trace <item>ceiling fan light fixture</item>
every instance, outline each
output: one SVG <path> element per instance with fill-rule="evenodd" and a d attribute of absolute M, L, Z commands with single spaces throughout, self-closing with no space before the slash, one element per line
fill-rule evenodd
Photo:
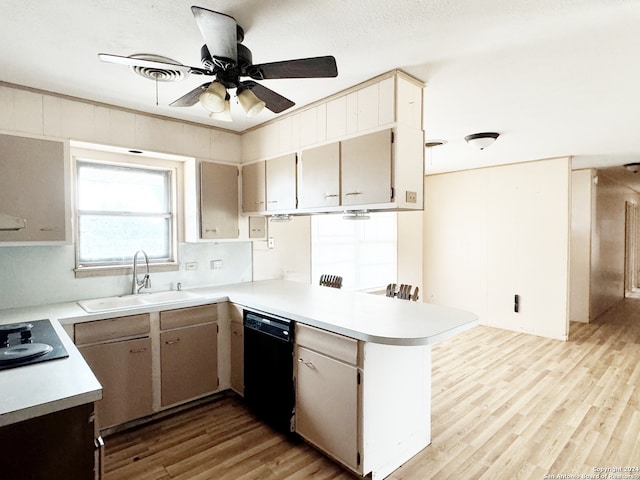
<path fill-rule="evenodd" d="M 224 102 L 224 110 L 221 112 L 212 112 L 208 115 L 211 119 L 216 120 L 227 122 L 232 122 L 233 120 L 231 114 L 229 97 Z"/>
<path fill-rule="evenodd" d="M 214 80 L 209 86 L 199 97 L 199 100 L 203 107 L 213 113 L 222 113 L 225 109 L 225 99 L 227 94 L 226 89 L 222 83 Z"/>
<path fill-rule="evenodd" d="M 246 114 L 247 118 L 251 118 L 258 114 L 264 109 L 266 105 L 264 101 L 260 100 L 250 89 L 246 88 L 241 90 L 237 93 L 237 97 L 239 102 Z"/>
<path fill-rule="evenodd" d="M 499 133 L 493 132 L 484 132 L 472 134 L 465 136 L 465 141 L 481 150 L 483 150 L 492 144 L 499 137 Z"/>
<path fill-rule="evenodd" d="M 640 172 L 640 162 L 632 162 L 634 163 L 630 163 L 624 164 L 624 168 L 625 168 L 629 171 L 636 173 Z"/>

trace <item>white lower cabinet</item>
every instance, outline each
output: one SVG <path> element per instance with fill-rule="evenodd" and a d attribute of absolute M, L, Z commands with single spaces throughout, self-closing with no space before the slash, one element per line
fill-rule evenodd
<path fill-rule="evenodd" d="M 358 371 L 356 367 L 302 347 L 297 348 L 297 362 L 296 431 L 306 439 L 355 471 L 359 470 L 358 433 Z"/>
<path fill-rule="evenodd" d="M 217 305 L 206 305 L 169 311 L 160 313 L 160 344 L 161 370 L 161 403 L 163 407 L 183 402 L 215 391 L 218 387 L 217 342 L 218 327 L 217 323 Z"/>
<path fill-rule="evenodd" d="M 103 387 L 103 399 L 95 403 L 98 428 L 102 430 L 142 418 L 213 393 L 222 388 L 218 372 L 228 370 L 228 348 L 218 348 L 219 323 L 228 331 L 228 319 L 222 315 L 218 319 L 218 303 L 199 306 L 77 323 L 73 327 L 74 340 L 79 350 Z M 222 356 L 221 363 L 217 363 L 219 350 Z M 224 378 L 224 385 L 228 383 L 228 372 Z M 229 341 L 228 335 L 223 337 L 224 343 Z"/>
<path fill-rule="evenodd" d="M 408 346 L 379 344 L 355 339 L 298 323 L 295 333 L 296 432 L 306 440 L 360 476 L 373 480 L 383 479 L 430 443 L 430 390 L 431 366 L 429 345 Z"/>
<path fill-rule="evenodd" d="M 127 422 L 152 413 L 152 355 L 151 340 L 149 336 L 149 314 L 136 315 L 76 324 L 75 329 L 75 340 L 79 350 L 103 387 L 102 400 L 96 402 L 96 415 L 99 429 L 103 429 Z"/>
<path fill-rule="evenodd" d="M 296 432 L 308 441 L 356 472 L 361 473 L 360 436 L 360 412 L 359 405 L 361 374 L 357 365 L 358 353 L 358 341 L 314 328 L 298 324 L 296 328 L 296 423 Z"/>

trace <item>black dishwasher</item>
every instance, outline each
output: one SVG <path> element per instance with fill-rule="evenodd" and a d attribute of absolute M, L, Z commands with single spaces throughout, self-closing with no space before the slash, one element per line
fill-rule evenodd
<path fill-rule="evenodd" d="M 261 419 L 279 431 L 287 433 L 292 432 L 295 399 L 293 375 L 293 322 L 285 319 L 245 310 L 243 319 L 244 327 L 244 399 L 249 408 Z"/>

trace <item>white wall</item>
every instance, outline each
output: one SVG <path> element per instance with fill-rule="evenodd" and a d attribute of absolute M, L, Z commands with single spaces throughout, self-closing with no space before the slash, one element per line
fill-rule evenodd
<path fill-rule="evenodd" d="M 571 249 L 570 272 L 570 320 L 579 322 L 588 323 L 590 318 L 589 308 L 591 293 L 590 289 L 591 283 L 591 244 L 592 216 L 595 197 L 593 190 L 595 171 L 591 169 L 572 171 L 571 180 Z"/>
<path fill-rule="evenodd" d="M 238 134 L 124 110 L 11 87 L 0 83 L 0 131 L 7 133 L 25 134 L 73 140 L 189 156 L 204 160 L 213 160 L 235 163 L 241 162 L 241 140 Z M 76 279 L 74 274 L 75 260 L 74 245 L 60 246 L 0 247 L 0 309 L 50 303 L 126 293 L 130 288 L 131 279 L 129 275 Z M 198 261 L 198 270 L 186 272 L 182 264 L 179 271 L 152 274 L 152 290 L 172 288 L 180 281 L 185 288 L 197 286 L 251 281 L 251 247 L 249 242 L 179 244 L 179 261 L 184 262 Z M 215 259 L 223 259 L 223 269 L 213 271 L 208 262 Z"/>
<path fill-rule="evenodd" d="M 291 222 L 268 222 L 268 236 L 273 239 L 273 248 L 269 248 L 267 241 L 253 241 L 253 260 L 254 280 L 260 280 L 277 278 L 305 283 L 311 283 L 311 224 L 309 216 L 295 216 Z"/>
<path fill-rule="evenodd" d="M 429 176 L 425 180 L 424 245 L 424 299 L 429 302 L 461 308 L 478 314 L 482 324 L 554 338 L 566 339 L 568 334 L 569 312 L 568 287 L 570 212 L 570 160 L 565 158 L 540 161 Z M 514 294 L 520 295 L 520 313 L 514 313 Z"/>

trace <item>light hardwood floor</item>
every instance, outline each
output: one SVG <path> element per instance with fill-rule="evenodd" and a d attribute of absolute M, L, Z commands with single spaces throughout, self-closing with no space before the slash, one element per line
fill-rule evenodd
<path fill-rule="evenodd" d="M 583 476 L 596 473 L 595 468 L 640 466 L 640 299 L 628 299 L 591 324 L 572 323 L 569 342 L 563 342 L 481 326 L 433 347 L 432 445 L 393 473 L 390 480 L 465 479 L 528 479 L 559 478 L 559 474 Z M 106 480 L 230 479 L 353 479 L 352 475 L 303 443 L 291 442 L 257 421 L 234 396 L 227 398 L 106 439 Z"/>

